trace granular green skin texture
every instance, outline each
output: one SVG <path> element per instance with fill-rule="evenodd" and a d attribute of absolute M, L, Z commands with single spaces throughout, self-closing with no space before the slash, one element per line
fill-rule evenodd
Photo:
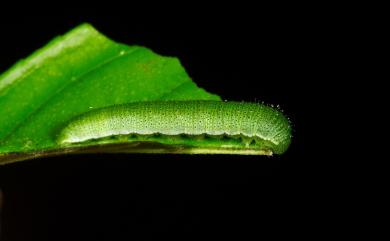
<path fill-rule="evenodd" d="M 91 111 L 73 119 L 60 133 L 57 139 L 58 143 L 64 145 L 69 145 L 88 142 L 93 143 L 103 139 L 114 141 L 114 139 L 128 142 L 135 141 L 150 141 L 164 144 L 185 145 L 200 149 L 192 153 L 200 153 L 205 149 L 212 153 L 223 153 L 224 148 L 227 152 L 238 149 L 240 154 L 245 154 L 245 150 L 250 154 L 270 154 L 274 153 L 281 154 L 287 150 L 291 140 L 291 129 L 288 119 L 279 111 L 266 105 L 254 103 L 211 101 L 148 101 L 112 106 Z"/>

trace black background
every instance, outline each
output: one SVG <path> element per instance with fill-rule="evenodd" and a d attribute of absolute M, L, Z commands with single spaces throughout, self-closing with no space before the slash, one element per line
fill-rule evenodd
<path fill-rule="evenodd" d="M 0 56 L 0 73 L 21 58 L 25 57 L 57 35 L 62 34 L 82 22 L 89 22 L 105 35 L 118 42 L 145 46 L 162 55 L 178 56 L 188 73 L 199 86 L 228 100 L 261 101 L 280 106 L 291 121 L 294 129 L 292 145 L 285 155 L 275 157 L 211 155 L 93 155 L 65 156 L 33 160 L 0 167 L 0 187 L 3 191 L 2 230 L 2 240 L 143 240 L 167 238 L 194 239 L 254 236 L 259 238 L 271 235 L 276 238 L 282 235 L 298 237 L 311 237 L 312 232 L 323 235 L 329 234 L 328 226 L 323 223 L 332 211 L 334 200 L 325 194 L 329 191 L 323 183 L 332 179 L 332 175 L 320 181 L 321 165 L 325 165 L 320 155 L 309 154 L 318 143 L 310 137 L 316 118 L 315 110 L 318 104 L 313 97 L 324 91 L 327 76 L 323 68 L 325 56 L 329 55 L 332 40 L 328 34 L 327 19 L 319 18 L 314 10 L 310 14 L 293 11 L 236 9 L 232 11 L 207 12 L 195 11 L 192 15 L 189 8 L 179 14 L 162 12 L 158 15 L 147 11 L 134 15 L 134 11 L 89 11 L 85 10 L 56 12 L 52 13 L 8 16 L 1 21 Z"/>

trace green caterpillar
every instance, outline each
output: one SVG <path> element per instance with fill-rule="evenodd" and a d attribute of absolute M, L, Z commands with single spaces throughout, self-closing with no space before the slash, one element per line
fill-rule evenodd
<path fill-rule="evenodd" d="M 287 150 L 291 140 L 291 129 L 288 119 L 279 111 L 266 105 L 255 103 L 211 101 L 152 101 L 148 102 L 137 102 L 126 104 L 106 107 L 90 111 L 77 117 L 68 123 L 60 132 L 57 138 L 58 143 L 66 146 L 89 142 L 102 144 L 106 138 L 112 142 L 115 138 L 119 142 L 156 143 L 177 147 L 177 153 L 218 153 L 241 154 L 262 154 L 271 155 L 272 153 L 281 154 Z"/>

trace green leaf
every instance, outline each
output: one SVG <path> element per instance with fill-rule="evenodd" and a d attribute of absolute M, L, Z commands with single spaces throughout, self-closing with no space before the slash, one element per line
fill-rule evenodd
<path fill-rule="evenodd" d="M 291 139 L 291 129 L 288 119 L 276 109 L 262 104 L 231 102 L 221 102 L 219 96 L 211 94 L 200 88 L 190 79 L 177 58 L 161 56 L 144 47 L 119 44 L 98 33 L 90 24 L 82 24 L 63 36 L 56 38 L 24 60 L 20 61 L 0 76 L 0 164 L 8 163 L 37 157 L 70 153 L 110 152 L 141 153 L 239 154 L 260 155 L 282 154 L 287 150 Z"/>
<path fill-rule="evenodd" d="M 98 32 L 90 24 L 82 24 L 61 37 L 56 38 L 24 60 L 20 61 L 0 76 L 0 163 L 10 162 L 35 157 L 72 151 L 63 149 L 55 142 L 55 134 L 72 118 L 93 109 L 118 104 L 141 101 L 158 100 L 220 100 L 219 96 L 211 94 L 195 85 L 184 70 L 177 58 L 163 57 L 146 48 L 137 46 L 129 46 L 114 42 Z"/>

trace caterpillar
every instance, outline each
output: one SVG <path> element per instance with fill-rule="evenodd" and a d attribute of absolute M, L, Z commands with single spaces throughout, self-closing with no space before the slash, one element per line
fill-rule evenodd
<path fill-rule="evenodd" d="M 123 142 L 150 142 L 178 146 L 182 153 L 218 153 L 241 154 L 283 154 L 288 148 L 291 141 L 291 129 L 288 119 L 279 111 L 269 106 L 263 104 L 228 101 L 149 101 L 145 102 L 136 102 L 105 107 L 87 112 L 71 120 L 59 133 L 57 137 L 57 142 L 62 145 L 75 145 L 88 142 L 102 144 L 105 140 Z"/>

